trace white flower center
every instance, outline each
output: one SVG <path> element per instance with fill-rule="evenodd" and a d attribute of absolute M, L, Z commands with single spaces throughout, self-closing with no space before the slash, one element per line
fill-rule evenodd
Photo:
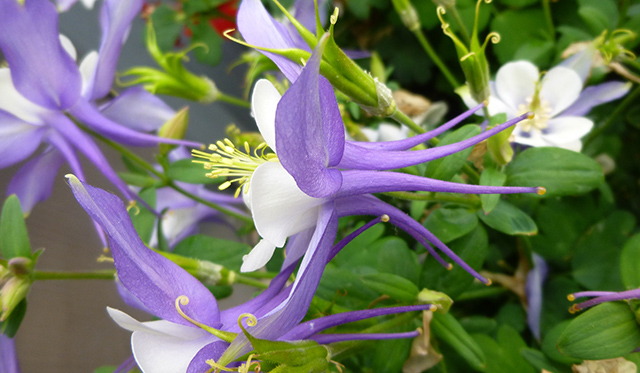
<path fill-rule="evenodd" d="M 547 128 L 548 122 L 551 118 L 552 107 L 548 101 L 537 97 L 537 91 L 536 94 L 526 100 L 526 104 L 520 104 L 518 107 L 518 116 L 530 112 L 534 113 L 533 119 L 526 119 L 518 123 L 523 132 L 530 132 L 534 129 L 541 131 Z"/>

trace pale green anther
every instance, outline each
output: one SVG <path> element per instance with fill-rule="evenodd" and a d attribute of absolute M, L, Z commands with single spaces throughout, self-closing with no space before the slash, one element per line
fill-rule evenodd
<path fill-rule="evenodd" d="M 421 25 L 418 14 L 416 10 L 413 6 L 410 0 L 392 0 L 392 2 L 396 11 L 400 17 L 404 25 L 411 31 L 415 31 L 421 28 Z"/>
<path fill-rule="evenodd" d="M 443 33 L 451 38 L 454 43 L 459 59 L 461 67 L 465 76 L 471 96 L 476 102 L 483 102 L 488 100 L 490 95 L 490 90 L 489 86 L 490 78 L 490 72 L 485 53 L 486 46 L 490 40 L 494 44 L 500 42 L 500 36 L 496 33 L 489 33 L 481 45 L 478 38 L 478 18 L 480 7 L 482 1 L 489 3 L 491 0 L 478 0 L 476 6 L 475 20 L 470 44 L 468 47 L 451 31 L 450 26 L 444 19 L 443 16 L 446 12 L 446 8 L 440 5 L 437 9 L 438 16 L 442 24 Z"/>
<path fill-rule="evenodd" d="M 423 304 L 431 304 L 436 306 L 438 312 L 443 313 L 447 313 L 453 303 L 453 301 L 447 294 L 427 289 L 423 289 L 417 296 L 417 302 Z"/>

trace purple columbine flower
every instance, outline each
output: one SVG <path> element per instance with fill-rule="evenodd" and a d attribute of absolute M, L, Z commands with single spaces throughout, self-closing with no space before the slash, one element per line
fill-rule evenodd
<path fill-rule="evenodd" d="M 17 195 L 26 214 L 37 203 L 50 197 L 54 178 L 61 164 L 66 161 L 80 178 L 85 178 L 76 152 L 82 152 L 126 197 L 133 197 L 125 183 L 121 181 L 93 140 L 70 119 L 69 114 L 94 131 L 123 144 L 137 146 L 153 146 L 161 142 L 194 144 L 189 142 L 164 139 L 137 131 L 158 129 L 174 111 L 156 97 L 138 88 L 127 91 L 102 108 L 96 107 L 95 100 L 107 96 L 113 81 L 120 49 L 126 38 L 131 22 L 142 7 L 143 0 L 106 0 L 101 10 L 100 22 L 103 34 L 99 51 L 90 53 L 78 67 L 75 61 L 75 51 L 69 40 L 58 35 L 58 15 L 55 7 L 49 0 L 26 0 L 23 4 L 16 0 L 1 0 L 0 5 L 0 47 L 10 68 L 0 68 L 0 159 L 0 168 L 10 166 L 28 158 L 43 143 L 48 145 L 43 152 L 25 164 L 11 180 L 7 193 Z M 142 112 L 154 114 L 138 115 Z"/>
<path fill-rule="evenodd" d="M 326 329 L 346 323 L 382 315 L 430 309 L 431 304 L 363 310 L 333 315 L 299 324 L 306 313 L 326 263 L 331 258 L 333 243 L 337 229 L 337 216 L 332 208 L 324 208 L 319 214 L 317 226 L 291 238 L 289 245 L 292 255 L 286 260 L 280 273 L 271 282 L 268 289 L 252 300 L 227 310 L 219 310 L 216 300 L 206 287 L 177 265 L 144 245 L 133 227 L 125 206 L 119 198 L 105 191 L 80 182 L 74 175 L 68 175 L 69 184 L 77 200 L 87 212 L 103 229 L 108 237 L 119 281 L 144 307 L 162 320 L 147 322 L 139 322 L 122 312 L 114 309 L 108 309 L 110 315 L 120 326 L 133 332 L 131 342 L 137 364 L 146 372 L 201 372 L 212 367 L 206 360 L 221 361 L 224 366 L 251 349 L 244 335 L 240 334 L 238 319 L 242 314 L 250 313 L 258 319 L 257 325 L 246 329 L 257 338 L 287 340 L 314 339 L 324 343 L 346 340 L 416 337 L 417 332 L 384 334 L 318 334 Z M 293 284 L 285 287 L 286 282 L 300 261 L 300 253 L 307 252 Z"/>
<path fill-rule="evenodd" d="M 406 231 L 421 243 L 444 265 L 450 267 L 431 247 L 430 242 L 483 282 L 490 283 L 469 266 L 424 227 L 396 208 L 377 199 L 370 194 L 397 191 L 421 191 L 467 193 L 543 193 L 545 188 L 513 187 L 494 187 L 454 183 L 388 171 L 422 163 L 449 155 L 474 145 L 527 117 L 523 115 L 474 137 L 455 144 L 419 151 L 407 150 L 445 131 L 472 114 L 477 108 L 472 109 L 450 122 L 431 132 L 404 140 L 374 143 L 345 141 L 344 127 L 332 87 L 326 79 L 319 75 L 319 66 L 323 45 L 322 41 L 295 82 L 283 96 L 266 80 L 258 81 L 252 99 L 252 105 L 257 124 L 267 144 L 276 154 L 255 151 L 254 156 L 242 155 L 223 142 L 211 147 L 216 153 L 209 155 L 203 152 L 193 153 L 208 160 L 206 168 L 213 168 L 211 176 L 236 176 L 245 189 L 244 199 L 252 213 L 258 233 L 263 238 L 246 258 L 242 270 L 247 271 L 258 269 L 268 261 L 276 247 L 283 247 L 288 236 L 317 225 L 318 213 L 328 207 L 339 216 L 362 215 L 389 215 L 391 223 Z M 242 159 L 238 170 L 231 170 L 225 157 Z"/>
<path fill-rule="evenodd" d="M 592 299 L 579 303 L 574 304 L 569 308 L 569 312 L 572 313 L 578 312 L 585 309 L 605 302 L 635 299 L 640 299 L 640 289 L 629 290 L 620 292 L 598 291 L 586 291 L 569 294 L 567 297 L 569 301 L 573 301 L 577 298 L 586 297 L 592 297 Z"/>

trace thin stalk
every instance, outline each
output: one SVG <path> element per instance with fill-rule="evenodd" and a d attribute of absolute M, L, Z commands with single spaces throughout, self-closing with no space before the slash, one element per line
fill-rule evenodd
<path fill-rule="evenodd" d="M 217 98 L 217 100 L 227 103 L 246 108 L 251 108 L 251 103 L 243 99 L 231 96 L 221 92 L 219 92 Z"/>
<path fill-rule="evenodd" d="M 460 31 L 462 37 L 465 41 L 468 46 L 471 42 L 471 40 L 470 35 L 459 14 L 456 7 L 452 6 L 446 10 L 452 15 L 454 21 L 458 27 Z"/>
<path fill-rule="evenodd" d="M 254 272 L 246 272 L 242 274 L 243 276 L 253 278 L 267 279 L 271 279 L 275 278 L 278 274 L 279 273 L 269 272 L 263 272 L 258 271 Z"/>
<path fill-rule="evenodd" d="M 474 195 L 454 195 L 434 193 L 426 193 L 400 192 L 388 192 L 384 194 L 395 198 L 414 201 L 427 201 L 451 203 L 461 204 L 477 208 L 481 206 L 480 199 Z"/>
<path fill-rule="evenodd" d="M 440 70 L 451 85 L 455 89 L 461 85 L 457 81 L 453 75 L 439 57 L 435 51 L 430 44 L 424 33 L 419 27 L 418 29 L 414 30 L 413 32 L 425 51 Z"/>
<path fill-rule="evenodd" d="M 552 40 L 555 38 L 555 30 L 551 13 L 550 5 L 550 1 L 548 0 L 543 0 L 543 9 L 548 29 Z"/>
<path fill-rule="evenodd" d="M 112 280 L 115 278 L 116 270 L 97 270 L 99 271 L 83 272 L 68 272 L 46 271 L 34 271 L 33 276 L 34 280 Z"/>
<path fill-rule="evenodd" d="M 635 103 L 638 96 L 640 96 L 640 85 L 637 85 L 633 91 L 620 103 L 609 117 L 605 124 L 593 130 L 588 136 L 584 142 L 584 147 L 586 147 L 601 134 L 609 128 L 613 124 L 615 119 L 625 110 L 633 103 Z"/>
<path fill-rule="evenodd" d="M 235 278 L 235 282 L 238 283 L 264 289 L 268 288 L 269 284 L 250 278 L 246 276 L 237 274 Z"/>
<path fill-rule="evenodd" d="M 193 200 L 223 213 L 227 215 L 248 223 L 252 223 L 253 221 L 250 217 L 243 215 L 213 203 L 191 193 L 178 186 L 170 179 L 165 175 L 157 170 L 148 162 L 122 145 L 95 132 L 80 124 L 81 128 L 107 145 L 140 166 L 160 179 L 168 186 L 187 197 Z"/>

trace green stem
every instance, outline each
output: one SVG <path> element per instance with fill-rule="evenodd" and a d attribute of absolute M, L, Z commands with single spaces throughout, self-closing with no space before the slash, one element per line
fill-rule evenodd
<path fill-rule="evenodd" d="M 251 103 L 243 99 L 235 97 L 219 92 L 217 98 L 217 100 L 221 101 L 238 106 L 246 108 L 251 108 Z"/>
<path fill-rule="evenodd" d="M 481 206 L 480 199 L 474 195 L 455 195 L 432 193 L 419 193 L 407 192 L 401 191 L 403 192 L 388 192 L 384 194 L 395 198 L 414 201 L 428 201 L 460 204 L 478 208 Z"/>
<path fill-rule="evenodd" d="M 637 85 L 633 91 L 620 103 L 609 117 L 605 124 L 593 130 L 588 136 L 584 142 L 584 146 L 585 148 L 590 144 L 601 134 L 605 131 L 613 124 L 615 119 L 625 110 L 633 103 L 635 103 L 638 96 L 640 96 L 640 85 Z"/>
<path fill-rule="evenodd" d="M 243 215 L 206 200 L 189 192 L 178 186 L 164 174 L 158 171 L 148 162 L 122 145 L 99 134 L 87 128 L 86 126 L 79 124 L 81 128 L 107 145 L 143 168 L 157 177 L 164 182 L 166 186 L 170 187 L 178 192 L 191 199 L 227 215 L 248 223 L 252 223 L 253 221 L 251 217 Z"/>
<path fill-rule="evenodd" d="M 459 83 L 458 83 L 453 75 L 439 57 L 428 41 L 428 40 L 421 29 L 413 30 L 414 35 L 415 35 L 425 51 L 440 70 L 451 85 L 455 89 L 459 87 Z"/>
<path fill-rule="evenodd" d="M 237 274 L 235 280 L 236 284 L 237 283 L 243 284 L 259 288 L 264 289 L 268 288 L 269 284 L 256 280 L 253 279 L 246 276 Z"/>
<path fill-rule="evenodd" d="M 247 272 L 242 274 L 243 276 L 253 278 L 267 279 L 271 279 L 275 278 L 278 274 L 279 273 L 269 272 L 263 272 L 258 271 L 254 272 Z"/>
<path fill-rule="evenodd" d="M 471 42 L 471 40 L 470 35 L 455 6 L 450 7 L 446 10 L 452 15 L 454 21 L 458 27 L 462 36 L 468 46 Z"/>
<path fill-rule="evenodd" d="M 551 40 L 554 40 L 555 36 L 555 30 L 551 13 L 550 5 L 550 1 L 548 0 L 543 0 L 543 8 L 548 29 L 549 29 L 550 36 Z"/>
<path fill-rule="evenodd" d="M 99 271 L 85 272 L 68 272 L 46 271 L 34 271 L 33 276 L 34 280 L 79 280 L 83 279 L 92 280 L 112 280 L 115 278 L 116 270 L 97 270 Z"/>

